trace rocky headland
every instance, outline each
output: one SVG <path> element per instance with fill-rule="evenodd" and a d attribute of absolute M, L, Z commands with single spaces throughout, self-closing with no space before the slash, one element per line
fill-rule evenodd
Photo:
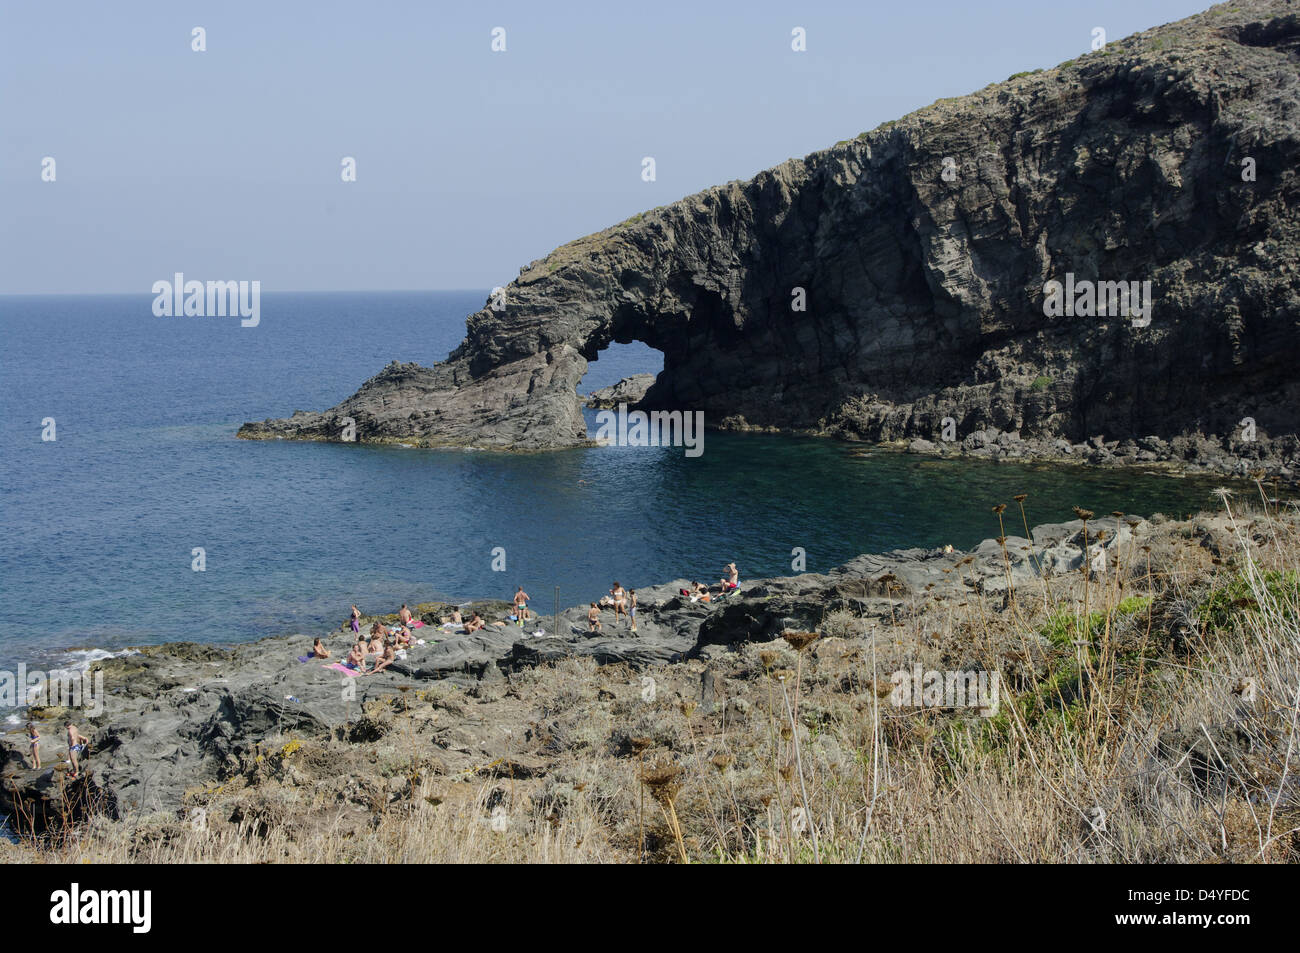
<path fill-rule="evenodd" d="M 482 310 L 469 316 L 464 342 L 438 366 L 392 363 L 335 408 L 243 425 L 242 438 L 339 440 L 351 418 L 358 441 L 525 450 L 581 446 L 587 439 L 576 389 L 591 359 L 612 342 L 642 341 L 664 352 L 664 368 L 643 398 L 645 408 L 703 410 L 708 427 L 811 432 L 850 439 L 998 455 L 1009 441 L 1020 455 L 1058 459 L 1149 460 L 1232 473 L 1259 471 L 1290 477 L 1297 464 L 1300 285 L 1296 170 L 1300 147 L 1300 15 L 1287 0 L 1244 0 L 1116 41 L 1053 69 L 1021 74 L 968 96 L 944 100 L 822 151 L 647 212 L 534 260 Z M 1150 314 L 1044 313 L 1049 282 L 1151 282 Z"/>

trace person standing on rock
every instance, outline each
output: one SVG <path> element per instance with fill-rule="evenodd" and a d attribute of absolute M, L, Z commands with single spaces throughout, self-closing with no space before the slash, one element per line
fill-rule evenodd
<path fill-rule="evenodd" d="M 637 610 L 637 593 L 635 589 L 631 589 L 629 593 L 630 602 L 629 607 L 630 631 L 635 633 L 637 630 L 636 614 Z"/>
<path fill-rule="evenodd" d="M 26 725 L 31 752 L 32 762 L 32 766 L 34 770 L 40 770 L 41 764 L 39 749 L 40 739 L 40 735 L 34 724 L 29 721 Z"/>
<path fill-rule="evenodd" d="M 404 603 L 399 611 L 399 619 L 403 626 L 409 627 L 413 619 L 412 614 L 407 605 Z"/>
<path fill-rule="evenodd" d="M 627 591 L 622 587 L 620 582 L 616 580 L 610 592 L 613 602 L 613 606 L 615 613 L 615 625 L 617 625 L 619 620 L 620 614 L 624 616 L 628 616 L 627 609 Z"/>
<path fill-rule="evenodd" d="M 68 777 L 72 781 L 78 777 L 80 769 L 79 764 L 79 755 L 85 751 L 90 739 L 80 733 L 76 726 L 72 722 L 68 722 L 66 726 L 69 754 L 69 760 L 72 766 L 72 770 Z"/>
<path fill-rule="evenodd" d="M 589 626 L 588 633 L 602 631 L 602 624 L 600 618 L 600 610 L 597 603 L 592 602 L 587 615 Z"/>
<path fill-rule="evenodd" d="M 357 606 L 354 603 L 351 607 L 351 614 L 350 627 L 353 633 L 360 634 L 360 628 L 359 621 L 361 617 L 361 614 Z"/>
<path fill-rule="evenodd" d="M 518 586 L 514 598 L 514 603 L 515 613 L 518 625 L 522 627 L 525 621 L 529 616 L 529 611 L 527 605 L 530 597 L 524 590 L 522 586 Z"/>

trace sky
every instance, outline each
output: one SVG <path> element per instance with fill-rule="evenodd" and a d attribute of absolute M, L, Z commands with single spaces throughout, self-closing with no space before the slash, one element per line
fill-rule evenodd
<path fill-rule="evenodd" d="M 159 279 L 259 280 L 268 291 L 491 288 L 559 245 L 698 191 L 821 149 L 942 98 L 965 94 L 1024 70 L 1049 67 L 1088 51 L 1097 25 L 1112 40 L 1204 10 L 1207 0 L 934 0 L 925 4 L 870 0 L 594 3 L 299 2 L 295 0 L 0 2 L 0 293 L 147 293 Z M 342 181 L 344 157 L 356 162 L 356 181 Z M 792 50 L 794 28 L 805 30 L 806 51 Z M 655 159 L 655 181 L 643 180 L 643 158 Z M 496 27 L 504 29 L 505 51 L 491 49 Z M 193 50 L 195 27 L 203 28 L 206 50 Z M 46 157 L 54 158 L 54 181 L 43 181 Z"/>

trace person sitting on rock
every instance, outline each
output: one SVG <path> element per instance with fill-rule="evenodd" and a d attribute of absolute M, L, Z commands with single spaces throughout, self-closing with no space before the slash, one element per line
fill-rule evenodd
<path fill-rule="evenodd" d="M 403 626 L 409 626 L 413 619 L 412 614 L 406 604 L 403 604 L 398 614 L 399 615 L 399 619 Z"/>
<path fill-rule="evenodd" d="M 721 589 L 723 593 L 738 588 L 738 570 L 734 561 L 726 565 L 723 570 L 728 574 L 720 580 Z"/>
<path fill-rule="evenodd" d="M 384 648 L 374 667 L 368 674 L 375 674 L 389 667 L 396 660 L 396 648 L 392 643 L 388 643 Z"/>
<path fill-rule="evenodd" d="M 66 727 L 69 752 L 69 760 L 72 766 L 72 771 L 68 774 L 69 781 L 77 778 L 80 770 L 79 757 L 85 750 L 91 739 L 81 734 L 73 722 L 67 722 Z"/>
<path fill-rule="evenodd" d="M 345 663 L 346 667 L 365 673 L 365 663 L 367 655 L 367 644 L 359 640 L 353 646 L 348 655 Z"/>
<path fill-rule="evenodd" d="M 602 624 L 600 618 L 600 609 L 596 602 L 591 602 L 587 615 L 589 626 L 588 632 L 598 631 L 602 631 Z"/>
<path fill-rule="evenodd" d="M 395 644 L 400 647 L 408 647 L 412 644 L 413 638 L 411 630 L 404 624 L 395 637 Z"/>
<path fill-rule="evenodd" d="M 711 601 L 711 596 L 707 587 L 697 581 L 693 581 L 691 589 L 692 589 L 691 602 L 702 601 L 707 603 Z"/>
<path fill-rule="evenodd" d="M 459 608 L 453 608 L 451 615 L 447 616 L 441 617 L 441 622 L 445 625 L 450 625 L 459 626 L 464 624 Z"/>
<path fill-rule="evenodd" d="M 474 611 L 469 622 L 465 624 L 466 633 L 471 634 L 479 630 L 484 628 L 486 624 L 478 613 Z"/>
<path fill-rule="evenodd" d="M 313 644 L 312 651 L 312 655 L 317 658 L 326 659 L 331 657 L 331 652 L 325 647 L 321 638 L 316 636 Z"/>

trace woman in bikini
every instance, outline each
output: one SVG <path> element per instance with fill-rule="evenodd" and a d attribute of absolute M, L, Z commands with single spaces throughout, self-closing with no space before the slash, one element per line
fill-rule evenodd
<path fill-rule="evenodd" d="M 613 602 L 613 606 L 615 613 L 615 625 L 617 625 L 621 615 L 627 615 L 626 608 L 626 602 L 627 594 L 620 582 L 616 580 L 610 592 Z"/>
<path fill-rule="evenodd" d="M 26 725 L 31 752 L 32 762 L 32 766 L 35 771 L 41 769 L 41 763 L 39 751 L 40 735 L 33 723 L 29 721 Z"/>
<path fill-rule="evenodd" d="M 596 602 L 592 602 L 587 615 L 589 626 L 589 632 L 596 631 L 602 631 L 602 624 L 600 618 L 600 610 Z"/>

